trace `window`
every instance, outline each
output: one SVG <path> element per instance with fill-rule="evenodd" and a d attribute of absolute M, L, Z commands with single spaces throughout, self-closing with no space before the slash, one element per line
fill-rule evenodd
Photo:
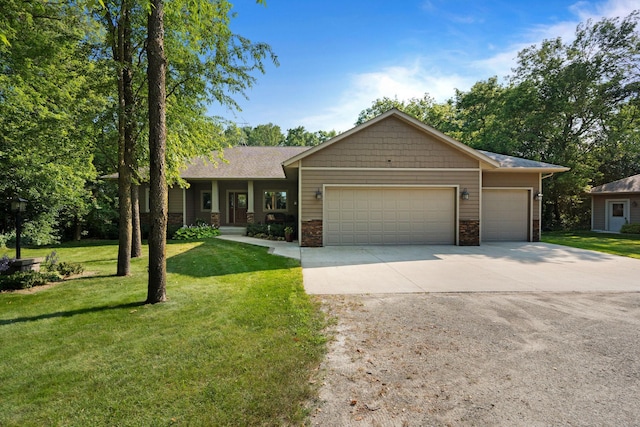
<path fill-rule="evenodd" d="M 613 203 L 612 206 L 612 216 L 615 217 L 623 217 L 624 215 L 624 204 L 622 203 Z"/>
<path fill-rule="evenodd" d="M 265 211 L 280 210 L 287 210 L 287 191 L 264 191 L 264 202 L 263 206 Z"/>
<path fill-rule="evenodd" d="M 211 192 L 209 191 L 202 191 L 201 194 L 201 210 L 204 211 L 210 211 L 212 206 L 212 201 Z"/>

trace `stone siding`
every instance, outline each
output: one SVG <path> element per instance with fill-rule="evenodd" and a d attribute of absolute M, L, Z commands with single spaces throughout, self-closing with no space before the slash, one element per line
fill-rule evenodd
<path fill-rule="evenodd" d="M 480 246 L 480 235 L 479 220 L 461 220 L 459 223 L 459 246 Z"/>
<path fill-rule="evenodd" d="M 306 247 L 322 247 L 323 245 L 322 237 L 323 231 L 323 224 L 322 220 L 310 220 L 308 221 L 302 221 L 301 226 L 301 231 L 300 236 L 301 246 Z"/>
<path fill-rule="evenodd" d="M 540 221 L 538 220 L 533 220 L 533 234 L 532 241 L 535 242 L 539 242 L 540 240 Z"/>
<path fill-rule="evenodd" d="M 210 224 L 216 227 L 220 227 L 220 213 L 218 212 L 212 212 L 210 215 Z"/>

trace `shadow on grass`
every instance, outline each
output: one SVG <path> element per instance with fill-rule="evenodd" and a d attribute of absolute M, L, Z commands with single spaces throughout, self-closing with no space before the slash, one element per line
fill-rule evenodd
<path fill-rule="evenodd" d="M 145 302 L 134 302 L 125 304 L 96 307 L 86 308 L 75 310 L 63 311 L 32 316 L 0 320 L 0 326 L 8 325 L 18 323 L 22 323 L 47 319 L 57 318 L 61 318 L 90 313 L 99 312 L 117 309 L 126 309 L 138 307 L 145 305 Z"/>
<path fill-rule="evenodd" d="M 286 269 L 299 266 L 299 261 L 287 258 L 268 254 L 268 248 L 217 239 L 207 239 L 197 246 L 185 252 L 167 258 L 167 272 L 194 277 L 210 277 L 259 271 Z M 168 244 L 180 244 L 180 242 L 168 242 Z"/>

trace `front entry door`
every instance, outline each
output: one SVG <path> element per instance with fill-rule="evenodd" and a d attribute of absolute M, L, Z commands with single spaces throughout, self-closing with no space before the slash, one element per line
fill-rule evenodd
<path fill-rule="evenodd" d="M 246 192 L 229 192 L 229 224 L 247 224 L 247 207 L 248 197 Z"/>
<path fill-rule="evenodd" d="M 628 222 L 628 201 L 608 201 L 607 204 L 608 226 L 608 231 L 617 232 L 621 230 L 622 226 Z"/>

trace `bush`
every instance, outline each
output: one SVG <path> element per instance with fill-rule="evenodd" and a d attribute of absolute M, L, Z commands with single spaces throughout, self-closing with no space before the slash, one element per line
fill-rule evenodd
<path fill-rule="evenodd" d="M 15 290 L 33 288 L 31 287 L 44 285 L 51 282 L 57 282 L 61 280 L 57 274 L 53 273 L 45 273 L 34 271 L 23 271 L 8 275 L 0 275 L 0 290 Z"/>
<path fill-rule="evenodd" d="M 55 272 L 59 261 L 58 258 L 56 251 L 52 251 L 51 253 L 46 256 L 44 261 L 41 265 L 42 268 L 46 271 L 51 272 Z"/>
<path fill-rule="evenodd" d="M 247 236 L 251 237 L 272 239 L 277 238 L 284 238 L 286 229 L 290 229 L 292 233 L 295 233 L 295 229 L 294 224 L 290 223 L 285 224 L 248 224 L 247 229 Z"/>
<path fill-rule="evenodd" d="M 61 262 L 57 264 L 56 269 L 57 272 L 64 277 L 68 277 L 75 274 L 80 274 L 84 271 L 84 267 L 79 263 L 65 262 Z"/>
<path fill-rule="evenodd" d="M 635 223 L 631 224 L 627 224 L 623 225 L 621 229 L 621 233 L 632 234 L 640 234 L 640 223 Z"/>
<path fill-rule="evenodd" d="M 204 239 L 214 237 L 220 235 L 220 230 L 216 227 L 212 225 L 205 224 L 203 225 L 197 225 L 185 226 L 178 229 L 174 234 L 172 238 L 175 240 L 191 240 Z"/>

